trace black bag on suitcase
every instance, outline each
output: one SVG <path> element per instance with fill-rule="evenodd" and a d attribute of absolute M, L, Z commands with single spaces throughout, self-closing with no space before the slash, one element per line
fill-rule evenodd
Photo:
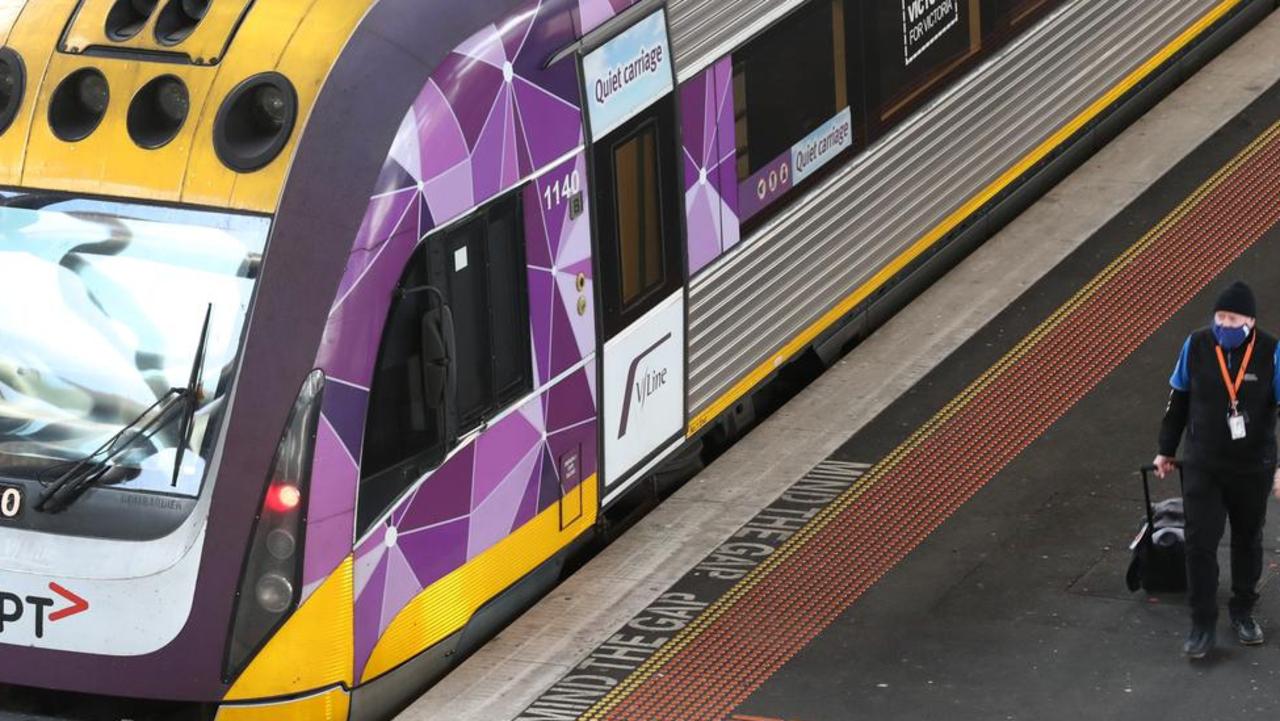
<path fill-rule="evenodd" d="M 1167 499 L 1153 506 L 1148 475 L 1156 470 L 1154 464 L 1141 468 L 1146 510 L 1146 518 L 1138 534 L 1130 545 L 1132 557 L 1125 580 L 1130 591 L 1137 591 L 1140 587 L 1150 593 L 1184 592 L 1187 587 L 1185 560 L 1185 520 L 1181 497 Z M 1181 482 L 1182 466 L 1178 466 L 1179 477 Z"/>

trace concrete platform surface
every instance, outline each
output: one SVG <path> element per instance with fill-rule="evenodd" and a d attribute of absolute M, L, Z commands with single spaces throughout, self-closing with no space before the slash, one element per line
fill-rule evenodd
<path fill-rule="evenodd" d="M 967 709 L 974 718 L 1051 718 L 1080 710 L 1081 699 L 1145 697 L 1171 674 L 1229 675 L 1236 710 L 1261 703 L 1241 675 L 1266 688 L 1280 662 L 1274 648 L 1262 650 L 1256 673 L 1242 674 L 1229 661 L 1256 662 L 1239 652 L 1194 673 L 1173 665 L 1181 611 L 1168 602 L 1143 603 L 1115 590 L 1114 573 L 1125 562 L 1124 538 L 1135 522 L 1133 460 L 1144 460 L 1163 397 L 1137 382 L 1171 363 L 1165 348 L 1203 315 L 1194 303 L 1139 355 L 1147 359 L 1117 371 L 916 551 L 744 704 L 740 713 L 800 721 L 846 718 L 839 710 L 866 709 L 866 718 L 927 718 Z M 402 714 L 401 719 L 510 720 L 806 473 L 829 456 L 872 464 L 960 389 L 1058 304 L 1117 248 L 1097 232 L 1280 78 L 1280 16 L 1272 15 L 840 362 Z M 1235 269 L 1276 288 L 1274 243 L 1263 243 Z M 1182 187 L 1176 185 L 1132 223 L 1156 222 Z M 1098 447 L 1103 442 L 1143 449 L 1098 465 Z M 1235 718 L 1206 702 L 1198 718 Z M 1127 648 L 1153 660 L 1129 669 Z M 1263 304 L 1280 309 L 1280 296 L 1268 290 Z M 1036 286 L 1054 267 L 1060 279 Z M 1108 402 L 1128 398 L 1120 412 Z"/>

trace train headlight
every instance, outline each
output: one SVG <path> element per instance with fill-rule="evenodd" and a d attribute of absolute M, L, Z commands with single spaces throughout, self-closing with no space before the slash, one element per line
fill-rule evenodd
<path fill-rule="evenodd" d="M 284 561 L 291 558 L 296 548 L 296 541 L 293 535 L 283 529 L 275 529 L 268 534 L 267 541 L 267 548 L 269 552 L 274 558 Z"/>
<path fill-rule="evenodd" d="M 107 15 L 105 33 L 112 41 L 123 42 L 137 35 L 147 23 L 158 4 L 159 0 L 117 0 Z"/>
<path fill-rule="evenodd" d="M 182 8 L 185 14 L 197 20 L 201 19 L 206 15 L 212 0 L 182 0 Z"/>
<path fill-rule="evenodd" d="M 83 68 L 66 77 L 53 93 L 49 110 L 49 122 L 52 130 L 59 139 L 69 142 L 76 142 L 89 136 L 99 125 L 110 103 L 110 88 L 104 75 L 95 68 Z"/>
<path fill-rule="evenodd" d="M 252 107 L 259 117 L 259 125 L 263 128 L 269 130 L 279 130 L 288 122 L 289 102 L 285 93 L 282 89 L 273 85 L 265 85 L 255 90 Z"/>
<path fill-rule="evenodd" d="M 156 39 L 159 44 L 169 46 L 179 44 L 191 35 L 208 12 L 212 0 L 171 0 L 163 10 L 157 20 L 155 32 Z"/>
<path fill-rule="evenodd" d="M 278 614 L 283 613 L 292 604 L 294 592 L 293 585 L 285 578 L 277 573 L 269 573 L 264 575 L 258 580 L 255 591 L 256 598 L 260 606 L 269 613 Z"/>
<path fill-rule="evenodd" d="M 225 680 L 229 683 L 239 674 L 296 607 L 301 580 L 303 536 L 306 525 L 307 496 L 324 383 L 323 372 L 316 370 L 307 377 L 289 416 L 285 431 L 279 443 L 254 526 L 253 535 L 238 587 L 235 611 L 224 669 Z"/>
<path fill-rule="evenodd" d="M 215 149 L 220 160 L 229 168 L 238 172 L 251 172 L 267 166 L 283 151 L 293 132 L 298 113 L 298 99 L 296 91 L 290 81 L 280 73 L 268 72 L 248 78 L 230 93 L 219 110 L 215 123 L 214 134 Z"/>
<path fill-rule="evenodd" d="M 4 133 L 14 121 L 22 105 L 25 89 L 25 67 L 23 61 L 16 51 L 6 47 L 0 49 L 0 134 Z"/>
<path fill-rule="evenodd" d="M 185 119 L 190 109 L 189 94 L 184 84 L 177 78 L 171 76 L 159 79 L 159 85 L 157 89 L 156 104 L 159 111 L 166 117 L 179 122 Z"/>
<path fill-rule="evenodd" d="M 108 108 L 110 95 L 109 86 L 104 76 L 100 74 L 90 73 L 80 79 L 76 88 L 76 94 L 79 102 L 92 113 L 102 114 Z"/>
<path fill-rule="evenodd" d="M 190 108 L 189 92 L 181 79 L 172 75 L 165 75 L 148 82 L 135 96 L 130 106 L 127 119 L 128 132 L 136 144 L 147 149 L 154 149 L 164 146 L 174 139 L 185 124 Z"/>

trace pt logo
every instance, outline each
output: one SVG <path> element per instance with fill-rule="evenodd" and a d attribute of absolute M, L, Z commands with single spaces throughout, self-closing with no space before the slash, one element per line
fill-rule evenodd
<path fill-rule="evenodd" d="M 46 619 L 50 622 L 57 622 L 89 610 L 89 602 L 59 584 L 51 582 L 47 586 L 57 596 L 71 605 L 46 615 L 46 611 L 59 602 L 57 598 L 31 595 L 24 598 L 12 593 L 0 591 L 0 635 L 4 634 L 7 628 L 29 617 L 34 627 L 35 637 L 40 640 L 44 635 Z"/>
<path fill-rule="evenodd" d="M 628 372 L 625 394 L 617 439 L 621 439 L 627 434 L 633 401 L 639 405 L 640 410 L 644 410 L 647 401 L 666 384 L 669 369 L 663 367 L 661 370 L 647 369 L 641 374 L 639 369 L 643 360 L 672 338 L 670 331 L 662 338 L 638 355 L 632 362 Z"/>

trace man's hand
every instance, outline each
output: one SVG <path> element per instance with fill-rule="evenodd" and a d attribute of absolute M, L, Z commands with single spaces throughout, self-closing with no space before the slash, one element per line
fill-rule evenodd
<path fill-rule="evenodd" d="M 1280 500 L 1280 469 L 1277 469 L 1276 473 L 1274 477 L 1273 486 L 1273 491 L 1276 498 Z"/>
<path fill-rule="evenodd" d="M 1157 455 L 1152 463 L 1156 469 L 1156 475 L 1162 479 L 1171 473 L 1176 469 L 1176 462 L 1174 458 L 1162 455 Z M 1280 471 L 1278 471 L 1276 477 L 1277 483 L 1280 483 Z M 1280 485 L 1277 485 L 1277 493 L 1280 494 Z"/>

